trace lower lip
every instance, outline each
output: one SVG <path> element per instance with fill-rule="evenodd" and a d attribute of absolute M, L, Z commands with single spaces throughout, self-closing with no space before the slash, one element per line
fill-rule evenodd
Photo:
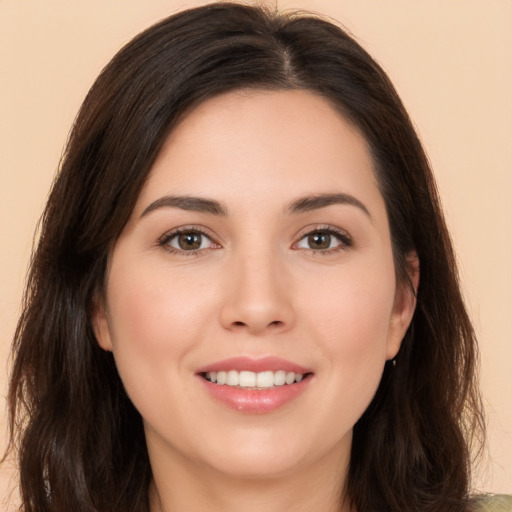
<path fill-rule="evenodd" d="M 310 383 L 312 375 L 309 375 L 300 382 L 289 385 L 285 385 L 264 389 L 247 389 L 213 383 L 199 376 L 209 394 L 229 407 L 240 412 L 258 414 L 268 413 L 276 410 L 282 407 L 296 398 L 306 390 Z"/>

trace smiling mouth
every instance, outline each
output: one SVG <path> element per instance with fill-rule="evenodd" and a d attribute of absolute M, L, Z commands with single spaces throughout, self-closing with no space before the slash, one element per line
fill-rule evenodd
<path fill-rule="evenodd" d="M 201 374 L 204 379 L 212 383 L 220 385 L 234 387 L 244 389 L 269 389 L 282 386 L 287 386 L 299 383 L 304 379 L 308 377 L 312 373 L 301 373 L 289 372 L 282 370 L 257 372 L 229 370 L 230 371 L 205 372 Z"/>

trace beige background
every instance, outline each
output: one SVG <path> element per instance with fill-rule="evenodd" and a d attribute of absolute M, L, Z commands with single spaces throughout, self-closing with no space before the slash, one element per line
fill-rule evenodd
<path fill-rule="evenodd" d="M 480 469 L 476 487 L 484 490 L 512 493 L 512 98 L 512 2 L 508 0 L 323 0 L 279 0 L 280 7 L 301 7 L 331 15 L 348 27 L 388 71 L 416 124 L 436 172 L 446 213 L 459 256 L 464 288 L 481 344 L 482 360 L 482 385 L 489 422 L 489 453 L 486 464 Z M 92 81 L 118 48 L 146 26 L 184 7 L 204 3 L 199 1 L 129 0 L 0 0 L 0 396 L 0 449 L 5 438 L 5 400 L 7 355 L 18 312 L 34 227 L 39 216 L 73 118 Z M 0 470 L 0 506 L 7 493 L 10 470 L 4 465 Z"/>

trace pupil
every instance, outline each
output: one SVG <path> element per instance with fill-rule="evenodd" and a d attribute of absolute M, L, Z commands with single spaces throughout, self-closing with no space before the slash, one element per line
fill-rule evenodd
<path fill-rule="evenodd" d="M 196 233 L 187 233 L 183 234 L 180 234 L 178 241 L 180 248 L 184 250 L 192 250 L 199 249 L 201 244 L 201 235 Z"/>
<path fill-rule="evenodd" d="M 330 235 L 325 233 L 316 233 L 309 235 L 308 240 L 310 247 L 314 249 L 325 249 L 329 248 L 331 239 Z"/>

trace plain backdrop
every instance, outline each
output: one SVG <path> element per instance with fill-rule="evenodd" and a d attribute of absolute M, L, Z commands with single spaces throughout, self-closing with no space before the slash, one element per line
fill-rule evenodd
<path fill-rule="evenodd" d="M 487 411 L 489 437 L 488 456 L 476 474 L 475 487 L 480 490 L 512 493 L 512 84 L 512 2 L 508 0 L 294 0 L 276 0 L 280 8 L 302 8 L 330 15 L 348 28 L 388 72 L 415 123 L 435 171 L 448 222 L 458 254 L 463 285 L 469 308 L 480 340 L 482 368 L 482 388 Z M 73 119 L 85 94 L 100 70 L 120 47 L 145 27 L 182 8 L 206 2 L 162 0 L 0 0 L 0 450 L 5 443 L 6 422 L 5 401 L 9 347 L 18 315 L 34 229 L 40 215 Z M 0 509 L 8 493 L 12 470 L 5 463 L 0 469 Z"/>

